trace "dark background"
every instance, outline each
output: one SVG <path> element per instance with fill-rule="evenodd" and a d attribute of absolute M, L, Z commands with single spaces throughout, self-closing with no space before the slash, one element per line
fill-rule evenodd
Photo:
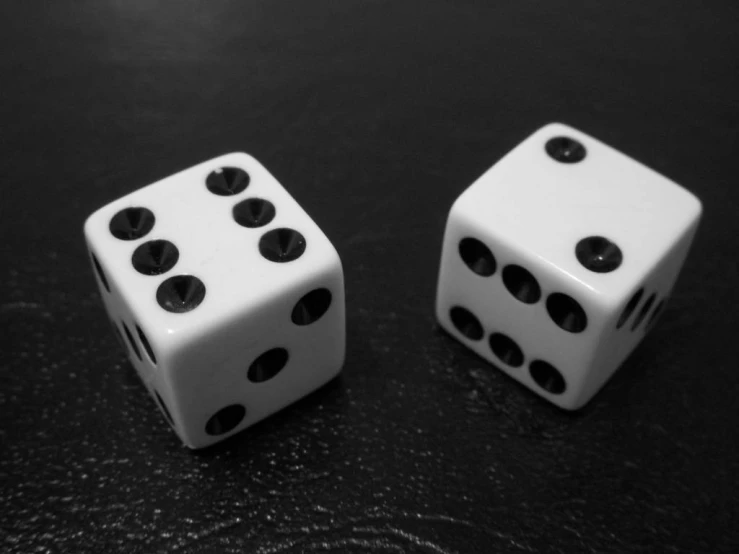
<path fill-rule="evenodd" d="M 0 551 L 13 553 L 288 552 L 736 552 L 739 392 L 736 346 L 739 299 L 739 139 L 739 7 L 737 2 L 615 1 L 320 1 L 168 2 L 93 0 L 4 3 L 0 9 L 0 251 L 0 398 L 2 429 L 0 451 Z M 193 453 L 180 445 L 122 354 L 107 324 L 83 243 L 82 224 L 89 213 L 123 194 L 214 156 L 237 149 L 252 153 L 279 179 L 332 239 L 342 257 L 347 285 L 348 357 L 341 377 L 292 407 L 208 451 Z M 703 223 L 667 312 L 647 339 L 586 409 L 570 415 L 546 403 L 479 359 L 437 328 L 432 311 L 444 218 L 455 196 L 534 129 L 555 119 L 576 126 L 683 184 L 705 203 Z"/>

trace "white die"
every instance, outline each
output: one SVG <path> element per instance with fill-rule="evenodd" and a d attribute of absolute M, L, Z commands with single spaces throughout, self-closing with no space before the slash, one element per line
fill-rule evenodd
<path fill-rule="evenodd" d="M 551 124 L 541 128 L 510 152 L 461 194 L 450 211 L 444 237 L 435 311 L 441 326 L 468 347 L 529 388 L 564 409 L 578 409 L 596 393 L 643 338 L 670 293 L 690 247 L 701 213 L 701 204 L 692 194 L 654 171 L 585 134 L 563 124 Z"/>
<path fill-rule="evenodd" d="M 345 316 L 343 272 L 338 254 L 322 231 L 259 161 L 244 153 L 232 153 L 202 163 L 129 194 L 96 211 L 85 223 L 85 234 L 105 307 L 121 339 L 125 335 L 132 364 L 182 441 L 191 448 L 200 448 L 219 441 L 251 425 L 313 391 L 340 373 L 345 353 Z"/>

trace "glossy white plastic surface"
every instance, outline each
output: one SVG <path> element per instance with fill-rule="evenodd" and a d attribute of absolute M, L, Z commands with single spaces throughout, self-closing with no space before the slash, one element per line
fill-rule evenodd
<path fill-rule="evenodd" d="M 692 194 L 654 171 L 576 129 L 556 123 L 541 128 L 514 149 L 465 190 L 452 206 L 445 231 L 436 301 L 437 320 L 449 333 L 512 377 L 562 408 L 575 409 L 583 405 L 597 392 L 644 336 L 647 320 L 631 332 L 632 321 L 652 293 L 657 294 L 652 309 L 670 293 L 687 254 L 701 214 L 701 204 Z M 576 258 L 575 245 L 587 236 L 602 236 L 620 246 L 624 260 L 615 272 L 597 273 L 584 267 Z M 563 292 L 578 301 L 587 314 L 588 324 L 583 332 L 573 333 L 556 326 L 547 313 L 546 301 L 550 293 Z M 541 287 L 542 298 L 534 304 L 524 304 L 508 292 L 501 279 L 502 269 L 509 264 L 521 265 L 533 274 Z M 494 275 L 483 277 L 471 271 L 461 260 L 458 249 L 460 240 L 467 237 L 479 239 L 492 251 L 498 265 Z M 547 140 L 560 136 L 574 138 L 585 146 L 588 155 L 579 163 L 561 163 L 552 158 L 544 151 Z M 531 377 L 528 364 L 537 358 L 556 366 L 567 384 L 563 393 L 553 394 L 540 387 Z M 494 355 L 487 341 L 492 332 L 501 332 L 514 340 L 522 350 L 526 361 L 518 368 L 509 367 Z M 477 341 L 466 338 L 452 324 L 448 310 L 457 304 L 471 311 L 482 322 L 484 337 Z M 617 331 L 616 323 L 631 295 L 642 286 L 646 293 L 628 322 Z"/>
<path fill-rule="evenodd" d="M 86 242 L 105 272 L 111 291 L 107 292 L 98 279 L 101 294 L 111 319 L 119 328 L 122 321 L 129 327 L 142 353 L 142 361 L 129 352 L 129 358 L 150 392 L 159 392 L 173 419 L 175 429 L 185 444 L 195 449 L 217 442 L 251 425 L 313 391 L 339 373 L 345 356 L 345 316 L 343 272 L 338 254 L 326 236 L 301 207 L 258 161 L 244 153 L 232 153 L 204 162 L 134 192 L 102 208 L 89 217 L 85 225 Z M 161 308 L 155 299 L 158 285 L 173 275 L 194 275 L 206 285 L 206 296 L 198 307 L 188 313 L 171 313 Z M 175 244 L 180 252 L 177 264 L 163 275 L 151 276 L 136 272 L 130 258 L 140 243 L 163 238 Z M 259 238 L 271 229 L 288 228 L 301 232 L 307 242 L 304 254 L 294 261 L 279 264 L 265 259 L 258 250 Z M 110 220 L 119 210 L 129 207 L 146 207 L 154 213 L 157 222 L 145 237 L 130 241 L 116 239 L 109 230 Z M 291 311 L 301 297 L 315 288 L 327 288 L 333 295 L 329 310 L 311 325 L 299 326 L 291 322 Z M 276 208 L 275 218 L 264 227 L 248 228 L 237 225 L 232 216 L 232 207 L 246 198 L 258 198 L 270 201 Z M 217 196 L 205 187 L 206 176 L 222 166 L 243 168 L 251 178 L 246 190 L 234 196 Z M 247 369 L 258 356 L 272 348 L 285 348 L 290 356 L 285 367 L 273 378 L 259 384 L 247 380 Z M 231 431 L 215 436 L 205 433 L 206 423 L 217 411 L 231 404 L 242 404 L 247 416 Z M 142 328 L 158 361 L 154 365 L 144 351 L 134 326 Z"/>

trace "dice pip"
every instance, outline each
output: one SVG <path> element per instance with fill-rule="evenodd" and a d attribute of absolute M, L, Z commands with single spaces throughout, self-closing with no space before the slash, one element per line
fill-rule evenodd
<path fill-rule="evenodd" d="M 96 211 L 85 223 L 85 236 L 105 308 L 121 341 L 126 345 L 131 363 L 172 427 L 187 447 L 200 448 L 222 440 L 290 404 L 326 383 L 341 371 L 345 350 L 345 316 L 343 272 L 338 254 L 326 236 L 282 186 L 256 159 L 244 153 L 232 153 L 207 161 L 138 190 Z"/>
<path fill-rule="evenodd" d="M 440 325 L 469 348 L 533 391 L 564 409 L 576 409 L 588 402 L 636 347 L 664 307 L 690 248 L 701 214 L 701 204 L 691 193 L 650 169 L 582 132 L 561 124 L 549 124 L 533 134 L 493 166 L 459 196 L 450 211 L 444 236 L 435 312 Z"/>

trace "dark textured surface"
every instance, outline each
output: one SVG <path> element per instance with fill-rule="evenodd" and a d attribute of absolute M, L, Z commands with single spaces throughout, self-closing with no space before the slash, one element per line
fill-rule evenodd
<path fill-rule="evenodd" d="M 167 2 L 91 0 L 83 2 L 5 2 L 0 9 L 1 140 L 0 401 L 2 428 L 0 452 L 0 551 L 16 553 L 411 552 L 736 552 L 739 392 L 735 333 L 739 327 L 738 52 L 736 2 L 641 2 L 321 1 Z M 211 450 L 195 454 L 181 447 L 119 350 L 106 322 L 82 241 L 82 222 L 94 209 L 151 181 L 233 149 L 251 152 L 273 172 L 334 241 L 345 264 L 348 308 L 348 358 L 342 377 L 286 411 Z M 705 219 L 674 297 L 654 332 L 588 407 L 574 416 L 557 410 L 491 368 L 436 328 L 432 304 L 443 225 L 450 203 L 474 178 L 534 129 L 554 119 L 579 127 L 685 185 L 704 201 Z"/>

